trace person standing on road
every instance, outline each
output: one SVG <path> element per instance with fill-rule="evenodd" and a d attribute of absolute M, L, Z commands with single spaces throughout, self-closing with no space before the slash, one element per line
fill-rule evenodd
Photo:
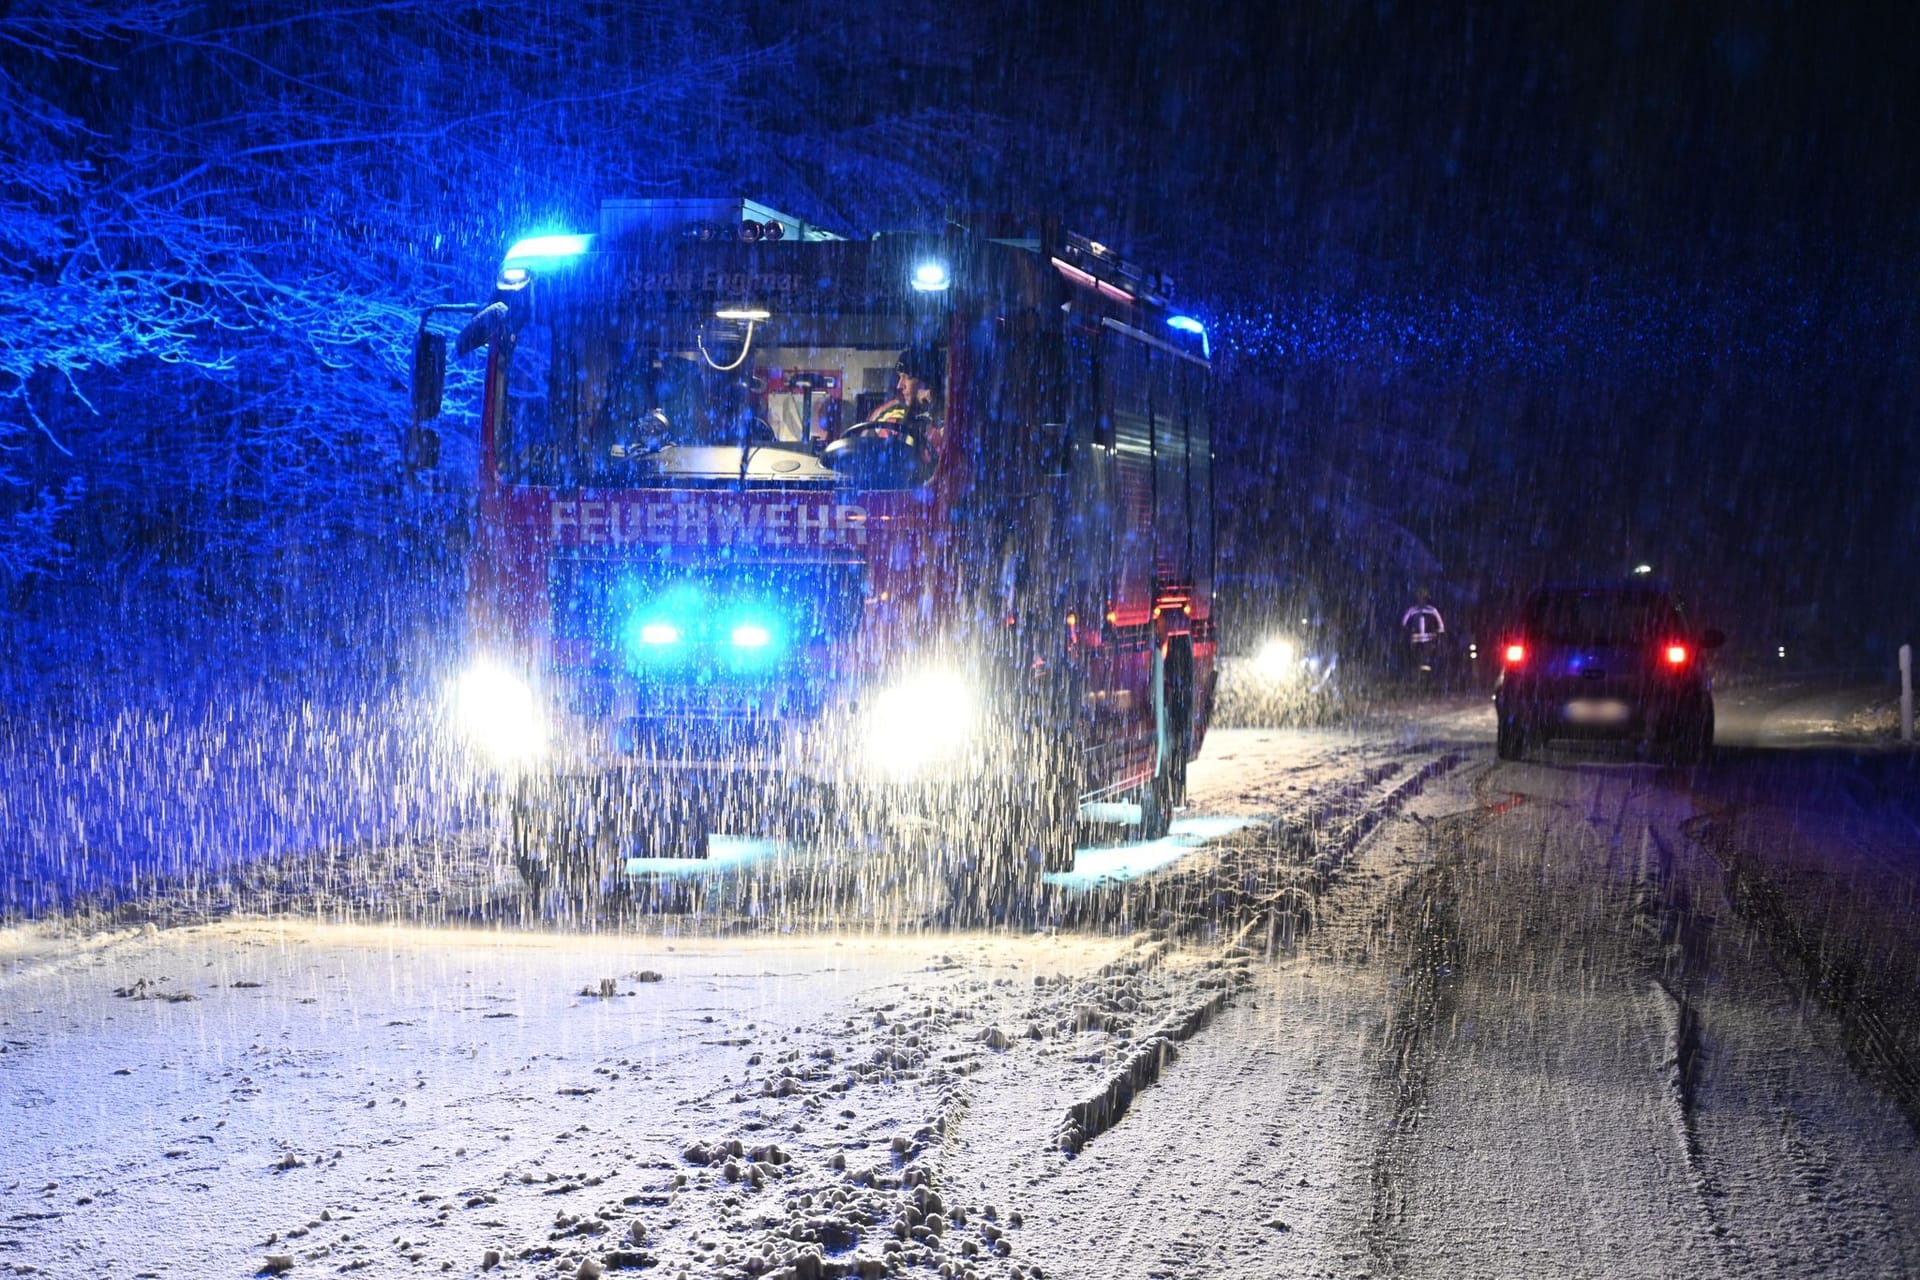
<path fill-rule="evenodd" d="M 1443 638 L 1446 633 L 1444 619 L 1437 607 L 1431 603 L 1429 592 L 1423 588 L 1417 591 L 1415 602 L 1403 614 L 1400 625 L 1407 644 L 1406 653 L 1410 668 L 1416 671 L 1437 672 Z"/>

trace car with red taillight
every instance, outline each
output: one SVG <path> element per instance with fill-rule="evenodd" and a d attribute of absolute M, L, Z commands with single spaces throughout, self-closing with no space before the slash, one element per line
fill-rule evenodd
<path fill-rule="evenodd" d="M 1714 732 L 1712 680 L 1702 655 L 1725 642 L 1720 631 L 1695 628 L 1671 590 L 1652 581 L 1632 580 L 1620 583 L 1558 584 L 1540 587 L 1529 595 L 1518 618 L 1497 647 L 1502 667 L 1495 694 L 1498 756 L 1518 760 L 1532 747 L 1561 738 L 1613 738 L 1641 743 L 1661 758 L 1683 763 L 1704 762 L 1711 750 Z"/>

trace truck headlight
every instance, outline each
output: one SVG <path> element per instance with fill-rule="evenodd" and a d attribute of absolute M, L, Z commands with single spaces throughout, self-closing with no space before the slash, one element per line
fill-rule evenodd
<path fill-rule="evenodd" d="M 864 753 L 870 769 L 895 778 L 909 778 L 942 760 L 958 754 L 974 741 L 978 728 L 979 707 L 974 691 L 964 677 L 949 671 L 932 671 L 910 677 L 881 691 L 863 716 Z"/>
<path fill-rule="evenodd" d="M 524 679 L 495 663 L 483 661 L 475 663 L 458 677 L 452 694 L 456 722 L 473 745 L 498 764 L 505 765 L 535 758 L 545 750 L 546 730 L 532 689 Z"/>
<path fill-rule="evenodd" d="M 1256 655 L 1253 662 L 1253 670 L 1263 678 L 1276 681 L 1285 679 L 1293 675 L 1299 655 L 1298 648 L 1293 640 L 1287 637 L 1277 637 L 1268 641 Z"/>

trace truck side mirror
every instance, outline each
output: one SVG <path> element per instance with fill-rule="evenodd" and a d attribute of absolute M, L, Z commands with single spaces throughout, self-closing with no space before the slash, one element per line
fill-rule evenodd
<path fill-rule="evenodd" d="M 506 337 L 510 331 L 509 309 L 505 303 L 495 302 L 481 308 L 463 328 L 455 340 L 455 353 L 463 356 Z"/>
<path fill-rule="evenodd" d="M 447 358 L 446 339 L 427 330 L 423 325 L 416 335 L 412 360 L 411 389 L 413 418 L 416 424 L 436 419 L 442 411 Z"/>

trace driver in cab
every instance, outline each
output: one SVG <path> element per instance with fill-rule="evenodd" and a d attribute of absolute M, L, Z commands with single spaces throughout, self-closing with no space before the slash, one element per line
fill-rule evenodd
<path fill-rule="evenodd" d="M 935 468 L 944 433 L 938 415 L 944 361 L 938 348 L 922 344 L 901 351 L 895 365 L 896 396 L 880 405 L 866 421 L 850 428 L 824 450 L 830 465 L 846 465 L 854 460 L 847 455 L 855 448 L 878 448 L 894 456 L 914 459 L 917 482 L 924 482 Z"/>
<path fill-rule="evenodd" d="M 869 422 L 884 432 L 895 432 L 918 437 L 920 447 L 938 452 L 942 431 L 937 415 L 942 363 L 938 349 L 921 344 L 901 351 L 896 364 L 896 395 L 876 410 Z"/>

